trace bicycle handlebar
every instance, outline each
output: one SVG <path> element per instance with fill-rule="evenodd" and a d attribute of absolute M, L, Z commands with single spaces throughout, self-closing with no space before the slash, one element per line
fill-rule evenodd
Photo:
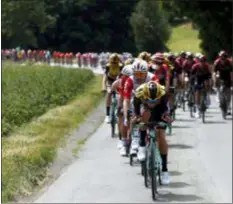
<path fill-rule="evenodd" d="M 152 122 L 137 122 L 136 124 L 140 125 L 141 127 L 143 125 L 148 126 L 152 125 L 161 127 L 165 127 L 169 125 L 168 124 L 164 122 L 150 121 Z"/>

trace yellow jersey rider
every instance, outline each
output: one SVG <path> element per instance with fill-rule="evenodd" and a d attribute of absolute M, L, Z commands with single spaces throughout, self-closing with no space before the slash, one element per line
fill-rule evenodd
<path fill-rule="evenodd" d="M 120 58 L 118 54 L 117 53 L 113 53 L 110 57 L 109 59 L 109 63 L 107 63 L 105 67 L 104 66 L 105 72 L 102 83 L 102 90 L 105 91 L 106 91 L 106 87 L 109 87 L 109 91 L 112 84 L 117 78 L 119 74 L 120 74 L 123 67 L 123 64 L 121 64 Z M 110 92 L 111 91 L 107 92 L 106 101 L 106 115 L 105 122 L 109 123 L 110 121 L 110 116 L 109 118 L 110 112 L 111 96 Z"/>
<path fill-rule="evenodd" d="M 134 122 L 138 120 L 139 117 L 142 122 L 154 121 L 152 122 L 170 122 L 169 113 L 169 108 L 167 96 L 165 89 L 165 87 L 154 81 L 150 81 L 143 84 L 137 88 L 135 94 L 133 102 L 134 106 L 134 111 L 135 119 L 131 122 Z M 165 128 L 158 128 L 157 130 L 158 146 L 161 154 L 162 162 L 162 175 L 161 173 L 162 184 L 167 184 L 170 182 L 169 177 L 167 166 L 167 162 L 168 146 L 165 135 Z M 142 128 L 140 131 L 140 140 L 138 152 L 138 157 L 139 161 L 145 160 L 146 148 L 146 130 Z"/>
<path fill-rule="evenodd" d="M 145 60 L 148 64 L 151 62 L 151 54 L 147 52 L 143 51 L 145 52 L 141 52 L 138 56 L 138 58 Z"/>

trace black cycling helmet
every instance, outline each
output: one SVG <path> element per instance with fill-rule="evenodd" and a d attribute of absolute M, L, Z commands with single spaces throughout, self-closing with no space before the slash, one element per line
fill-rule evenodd
<path fill-rule="evenodd" d="M 148 98 L 152 99 L 153 100 L 157 98 L 157 84 L 155 82 L 151 82 L 147 84 L 148 92 Z"/>
<path fill-rule="evenodd" d="M 175 60 L 176 58 L 174 54 L 173 53 L 169 53 L 167 57 L 170 62 Z"/>
<path fill-rule="evenodd" d="M 186 56 L 186 52 L 185 51 L 181 51 L 180 53 L 180 57 L 185 58 Z"/>
<path fill-rule="evenodd" d="M 194 56 L 193 53 L 189 52 L 187 52 L 186 57 L 188 59 L 193 59 Z"/>

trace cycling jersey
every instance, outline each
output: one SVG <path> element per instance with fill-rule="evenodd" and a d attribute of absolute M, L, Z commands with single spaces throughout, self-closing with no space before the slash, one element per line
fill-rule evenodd
<path fill-rule="evenodd" d="M 115 80 L 120 73 L 123 67 L 123 65 L 121 63 L 115 64 L 108 63 L 105 67 L 105 73 L 110 80 Z"/>
<path fill-rule="evenodd" d="M 183 68 L 183 64 L 185 60 L 185 58 L 179 57 L 177 58 L 176 58 L 174 66 L 176 70 L 177 73 L 182 73 Z"/>
<path fill-rule="evenodd" d="M 124 88 L 124 98 L 129 99 L 130 101 L 132 94 L 133 90 L 135 90 L 142 84 L 137 83 L 137 82 L 134 77 L 135 76 L 131 76 L 126 80 Z M 144 83 L 151 81 L 157 81 L 158 83 L 158 78 L 157 76 L 153 74 L 148 72 L 147 75 L 147 76 Z"/>
<path fill-rule="evenodd" d="M 160 87 L 161 93 L 160 97 L 156 102 L 156 103 L 152 108 L 148 106 L 147 102 L 146 101 L 147 98 L 145 96 L 146 94 L 142 91 L 144 90 L 144 86 L 146 86 L 146 83 L 144 83 L 136 89 L 135 93 L 134 102 L 133 100 L 134 108 L 134 112 L 136 116 L 140 116 L 141 109 L 141 105 L 143 105 L 144 109 L 149 109 L 151 112 L 151 116 L 149 121 L 162 121 L 162 116 L 168 112 L 169 110 L 167 98 L 165 90 L 165 87 L 158 84 L 156 85 Z"/>
<path fill-rule="evenodd" d="M 200 64 L 202 63 L 195 63 L 192 67 L 191 72 L 191 76 L 195 81 L 196 79 L 197 84 L 200 85 L 206 80 L 210 79 L 211 78 L 211 74 L 210 65 L 209 67 L 208 63 Z"/>
<path fill-rule="evenodd" d="M 166 84 L 166 80 L 170 80 L 170 77 L 169 68 L 166 64 L 162 64 L 159 68 L 158 65 L 153 65 L 151 66 L 149 71 L 156 75 L 158 77 L 159 81 L 159 82 L 161 85 L 165 85 Z"/>
<path fill-rule="evenodd" d="M 226 59 L 225 61 L 220 58 L 219 57 L 216 61 L 215 59 L 214 66 L 214 72 L 215 72 L 219 71 L 220 75 L 220 78 L 221 80 L 230 82 L 231 81 L 230 74 L 233 70 L 232 63 L 230 60 L 231 59 Z"/>
<path fill-rule="evenodd" d="M 188 78 L 190 75 L 192 67 L 195 63 L 195 61 L 194 60 L 190 60 L 186 59 L 183 63 L 182 68 L 184 72 L 188 74 Z"/>

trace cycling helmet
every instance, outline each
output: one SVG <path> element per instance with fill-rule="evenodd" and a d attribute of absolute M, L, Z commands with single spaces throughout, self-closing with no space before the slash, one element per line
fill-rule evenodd
<path fill-rule="evenodd" d="M 133 73 L 133 66 L 131 65 L 128 65 L 124 66 L 124 67 L 121 72 L 122 75 L 127 76 L 131 76 Z"/>
<path fill-rule="evenodd" d="M 193 54 L 191 52 L 187 52 L 186 54 L 186 58 L 189 59 L 193 59 Z"/>
<path fill-rule="evenodd" d="M 110 55 L 110 63 L 112 63 L 116 64 L 120 62 L 120 58 L 118 54 L 116 53 L 114 53 Z"/>
<path fill-rule="evenodd" d="M 155 102 L 158 99 L 165 94 L 165 91 L 162 85 L 161 87 L 157 82 L 153 81 L 149 81 L 149 83 L 148 81 L 144 87 L 144 90 L 143 90 L 146 101 L 147 100 Z"/>
<path fill-rule="evenodd" d="M 199 58 L 200 62 L 206 62 L 207 60 L 206 56 L 205 55 L 201 55 Z"/>
<path fill-rule="evenodd" d="M 176 58 L 174 54 L 173 53 L 169 53 L 167 57 L 170 62 L 175 60 Z"/>
<path fill-rule="evenodd" d="M 133 64 L 134 60 L 133 58 L 129 58 L 125 61 L 125 65 L 128 65 Z"/>
<path fill-rule="evenodd" d="M 148 68 L 148 65 L 146 61 L 141 59 L 136 59 L 132 65 L 133 69 L 133 72 L 147 72 Z"/>
<path fill-rule="evenodd" d="M 165 61 L 164 56 L 163 54 L 158 52 L 157 54 L 156 52 L 156 54 L 152 56 L 152 61 L 157 64 L 161 64 L 164 63 L 164 59 Z"/>
<path fill-rule="evenodd" d="M 185 58 L 186 56 L 186 52 L 185 51 L 181 51 L 180 53 L 180 57 Z"/>
<path fill-rule="evenodd" d="M 148 62 L 150 60 L 150 56 L 151 56 L 149 53 L 144 51 L 145 52 L 141 52 L 138 57 L 139 58 Z"/>
<path fill-rule="evenodd" d="M 222 51 L 219 52 L 219 57 L 228 57 L 228 56 L 227 52 L 222 50 Z"/>

